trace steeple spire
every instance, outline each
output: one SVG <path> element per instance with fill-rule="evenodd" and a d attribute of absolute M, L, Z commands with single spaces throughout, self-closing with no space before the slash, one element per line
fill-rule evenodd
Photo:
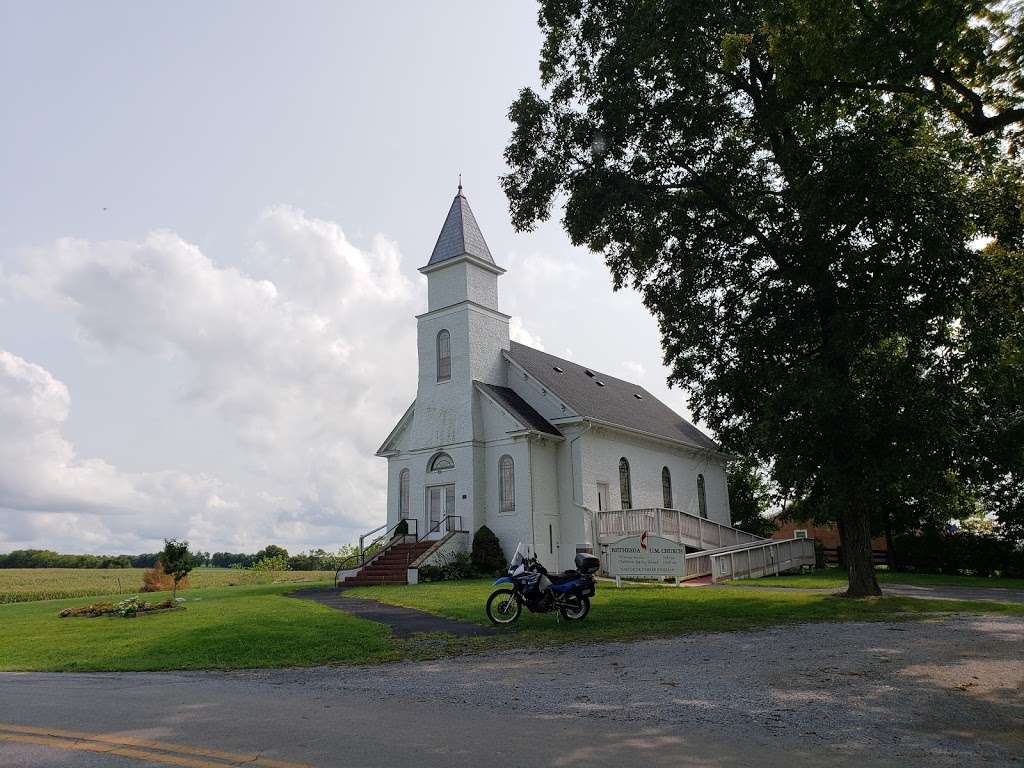
<path fill-rule="evenodd" d="M 427 265 L 430 266 L 442 261 L 468 255 L 494 265 L 494 261 L 484 238 L 470 207 L 467 199 L 463 193 L 461 174 L 459 174 L 458 191 L 452 203 Z"/>

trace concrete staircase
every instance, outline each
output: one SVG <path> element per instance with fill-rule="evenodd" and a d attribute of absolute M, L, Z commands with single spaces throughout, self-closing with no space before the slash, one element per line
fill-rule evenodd
<path fill-rule="evenodd" d="M 376 586 L 386 584 L 406 584 L 409 565 L 437 542 L 431 541 L 422 541 L 414 543 L 399 543 L 391 545 L 380 555 L 363 567 L 355 574 L 344 579 L 339 585 L 340 587 L 361 586 Z"/>

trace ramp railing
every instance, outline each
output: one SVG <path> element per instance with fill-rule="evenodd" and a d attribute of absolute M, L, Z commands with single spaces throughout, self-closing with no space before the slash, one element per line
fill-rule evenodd
<path fill-rule="evenodd" d="M 685 556 L 685 580 L 711 575 L 712 582 L 732 579 L 755 578 L 771 575 L 776 575 L 805 566 L 813 567 L 815 563 L 815 547 L 813 539 L 800 538 L 788 540 L 763 540 L 753 543 L 730 546 L 714 550 L 691 553 Z"/>
<path fill-rule="evenodd" d="M 599 542 L 604 545 L 624 536 L 641 534 L 645 531 L 669 538 L 692 548 L 705 550 L 756 542 L 765 540 L 755 535 L 714 521 L 686 511 L 664 508 L 648 508 L 624 510 L 608 510 L 596 512 Z"/>

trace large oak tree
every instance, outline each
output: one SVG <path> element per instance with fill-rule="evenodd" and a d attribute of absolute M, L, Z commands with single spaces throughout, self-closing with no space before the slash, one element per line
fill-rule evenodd
<path fill-rule="evenodd" d="M 774 479 L 806 509 L 838 521 L 849 566 L 849 595 L 879 594 L 870 556 L 871 523 L 883 509 L 938 508 L 958 493 L 964 478 L 986 465 L 991 488 L 1013 480 L 1013 474 L 975 454 L 979 417 L 1005 425 L 1006 395 L 981 392 L 993 382 L 1006 390 L 1019 367 L 991 373 L 1007 360 L 988 331 L 1007 332 L 1006 311 L 992 318 L 978 304 L 979 290 L 996 291 L 982 243 L 1020 264 L 1021 177 L 1015 149 L 1023 120 L 1021 19 L 1001 3 L 897 0 L 542 0 L 538 19 L 545 37 L 540 64 L 543 92 L 523 89 L 509 111 L 515 129 L 505 154 L 511 170 L 503 181 L 516 227 L 527 230 L 561 206 L 570 239 L 604 254 L 616 286 L 633 285 L 659 321 L 672 382 L 688 388 L 693 410 L 730 447 L 771 466 Z M 985 339 L 971 352 L 972 334 Z"/>

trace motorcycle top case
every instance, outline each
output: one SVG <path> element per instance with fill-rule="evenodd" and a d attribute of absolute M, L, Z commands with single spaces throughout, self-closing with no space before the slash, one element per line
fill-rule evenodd
<path fill-rule="evenodd" d="M 576 568 L 580 573 L 589 575 L 597 572 L 600 565 L 600 561 L 598 557 L 587 553 L 582 552 L 575 555 L 575 564 Z"/>

